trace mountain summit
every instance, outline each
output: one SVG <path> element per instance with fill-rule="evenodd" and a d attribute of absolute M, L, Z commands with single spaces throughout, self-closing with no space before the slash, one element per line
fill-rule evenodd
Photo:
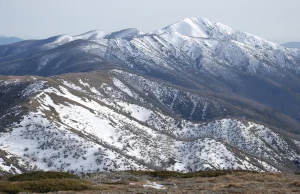
<path fill-rule="evenodd" d="M 163 33 L 178 33 L 184 36 L 188 36 L 202 38 L 220 38 L 219 36 L 223 37 L 228 36 L 230 36 L 234 31 L 233 29 L 227 26 L 220 23 L 213 23 L 208 20 L 205 18 L 195 18 L 191 17 L 175 23 L 162 29 L 154 33 L 160 34 Z"/>

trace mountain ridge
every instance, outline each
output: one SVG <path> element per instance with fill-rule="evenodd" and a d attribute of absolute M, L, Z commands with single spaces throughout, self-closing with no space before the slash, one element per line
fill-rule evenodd
<path fill-rule="evenodd" d="M 23 40 L 17 37 L 12 37 L 0 36 L 0 45 L 5 45 L 14 43 L 22 41 Z"/>
<path fill-rule="evenodd" d="M 300 47 L 300 42 L 289 42 L 281 44 L 283 46 L 289 48 L 295 48 L 299 49 Z"/>

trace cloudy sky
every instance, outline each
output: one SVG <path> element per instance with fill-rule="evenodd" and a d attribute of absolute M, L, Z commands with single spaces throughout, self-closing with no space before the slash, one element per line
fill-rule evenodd
<path fill-rule="evenodd" d="M 44 38 L 55 35 L 62 34 L 67 34 L 74 35 L 79 34 L 96 29 L 109 32 L 131 27 L 136 27 L 146 32 L 161 28 L 187 17 L 204 17 L 214 22 L 218 21 L 234 28 L 242 30 L 276 42 L 300 41 L 300 0 L 150 0 L 145 1 L 141 0 L 0 0 L 0 36 L 16 36 L 27 39 L 32 38 Z"/>

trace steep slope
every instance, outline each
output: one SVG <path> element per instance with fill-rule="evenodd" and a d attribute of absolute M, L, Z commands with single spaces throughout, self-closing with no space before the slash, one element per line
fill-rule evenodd
<path fill-rule="evenodd" d="M 176 116 L 176 111 L 164 112 L 163 108 L 179 105 L 184 106 L 190 100 L 197 104 L 190 110 L 192 115 L 198 111 L 202 111 L 202 117 L 207 117 L 209 113 L 215 109 L 217 114 L 221 114 L 226 111 L 220 102 L 205 98 L 195 93 L 182 90 L 177 92 L 177 100 L 170 105 L 163 101 L 178 89 L 166 85 L 161 82 L 156 82 L 140 76 L 117 70 L 113 70 L 108 73 L 72 74 L 49 78 L 32 77 L 10 78 L 0 85 L 5 87 L 12 83 L 19 85 L 26 81 L 30 84 L 19 89 L 21 103 L 2 115 L 1 119 L 11 117 L 10 115 L 21 115 L 4 127 L 0 137 L 1 141 L 0 150 L 6 153 L 5 158 L 11 162 L 10 167 L 2 163 L 1 171 L 11 171 L 15 168 L 20 171 L 33 169 L 56 170 L 65 170 L 77 172 L 91 172 L 107 170 L 150 169 L 162 169 L 184 171 L 190 171 L 210 169 L 241 169 L 269 171 L 286 170 L 296 170 L 299 159 L 298 137 L 289 137 L 262 125 L 242 119 L 218 119 L 204 123 L 191 122 Z M 155 96 L 139 91 L 123 79 L 127 77 L 136 77 L 143 80 L 134 85 L 156 87 Z"/>

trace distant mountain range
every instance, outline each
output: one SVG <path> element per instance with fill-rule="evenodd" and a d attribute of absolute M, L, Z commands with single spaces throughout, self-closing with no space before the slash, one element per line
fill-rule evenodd
<path fill-rule="evenodd" d="M 282 46 L 289 48 L 300 48 L 300 42 L 290 42 L 282 44 Z"/>
<path fill-rule="evenodd" d="M 22 39 L 15 37 L 0 37 L 0 45 L 4 45 L 13 43 L 22 41 Z"/>
<path fill-rule="evenodd" d="M 0 173 L 17 173 L 29 170 L 58 170 L 76 172 L 90 172 L 116 170 L 171 170 L 184 172 L 213 169 L 238 169 L 262 171 L 300 171 L 300 52 L 296 49 L 289 49 L 256 36 L 232 28 L 220 23 L 214 23 L 204 18 L 187 18 L 161 29 L 146 33 L 134 28 L 111 33 L 92 31 L 77 36 L 61 35 L 42 40 L 29 40 L 9 45 L 0 46 L 0 89 Z"/>

